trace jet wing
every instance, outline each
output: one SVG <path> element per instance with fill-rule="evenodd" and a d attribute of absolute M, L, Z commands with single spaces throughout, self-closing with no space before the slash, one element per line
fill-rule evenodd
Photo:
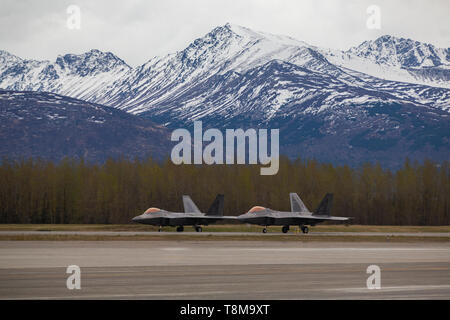
<path fill-rule="evenodd" d="M 351 219 L 348 217 L 327 216 L 313 215 L 308 215 L 306 216 L 302 216 L 291 218 L 291 221 L 296 221 L 296 223 L 294 224 L 309 223 L 319 222 L 326 221 L 347 221 Z"/>
<path fill-rule="evenodd" d="M 188 215 L 184 216 L 166 218 L 169 220 L 169 225 L 208 225 L 208 224 L 223 220 L 236 220 L 237 218 L 233 216 L 216 216 L 196 215 L 192 215 L 186 216 Z"/>
<path fill-rule="evenodd" d="M 198 221 L 195 223 L 200 224 L 206 224 L 218 221 L 224 220 L 228 220 L 228 221 L 237 219 L 237 217 L 231 216 L 210 216 L 204 215 L 206 216 L 200 216 L 190 217 L 193 219 L 191 220 Z"/>
<path fill-rule="evenodd" d="M 196 216 L 198 215 L 194 216 L 190 216 L 186 218 L 190 218 L 197 219 L 214 220 L 235 220 L 238 218 L 234 216 L 214 216 L 200 215 Z"/>
<path fill-rule="evenodd" d="M 323 216 L 311 215 L 313 216 L 308 216 L 308 220 L 309 219 L 324 220 L 341 221 L 346 221 L 352 218 L 348 217 L 344 217 L 332 216 Z"/>
<path fill-rule="evenodd" d="M 328 221 L 346 221 L 350 219 L 346 217 L 323 216 L 311 215 L 299 215 L 301 216 L 279 217 L 260 217 L 258 220 L 258 224 L 263 225 L 293 225 L 310 224 L 314 224 L 319 222 Z"/>

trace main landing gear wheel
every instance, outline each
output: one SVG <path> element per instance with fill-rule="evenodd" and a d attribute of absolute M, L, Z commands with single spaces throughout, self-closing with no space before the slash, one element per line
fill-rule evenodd
<path fill-rule="evenodd" d="M 289 230 L 289 226 L 283 226 L 282 228 L 282 232 L 285 233 L 287 233 Z"/>
<path fill-rule="evenodd" d="M 182 226 L 178 226 L 180 227 L 177 227 L 176 231 L 179 232 L 183 232 L 184 231 L 184 227 Z"/>
<path fill-rule="evenodd" d="M 301 229 L 303 233 L 307 234 L 309 232 L 309 228 L 306 226 L 301 226 Z"/>
<path fill-rule="evenodd" d="M 202 227 L 200 226 L 195 226 L 195 231 L 198 232 L 202 232 Z"/>
<path fill-rule="evenodd" d="M 267 229 L 265 226 L 262 231 L 263 233 L 267 233 Z"/>

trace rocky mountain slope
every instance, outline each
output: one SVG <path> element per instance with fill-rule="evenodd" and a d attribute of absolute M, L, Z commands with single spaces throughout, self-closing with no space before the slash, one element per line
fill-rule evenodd
<path fill-rule="evenodd" d="M 110 157 L 114 158 L 125 157 L 132 159 L 136 157 L 143 158 L 150 155 L 160 160 L 168 154 L 170 137 L 166 128 L 157 125 L 146 119 L 138 117 L 116 109 L 50 93 L 23 92 L 13 91 L 0 91 L 0 157 L 15 159 L 34 157 L 38 157 L 46 159 L 59 160 L 65 157 L 83 158 L 88 161 L 103 161 Z"/>

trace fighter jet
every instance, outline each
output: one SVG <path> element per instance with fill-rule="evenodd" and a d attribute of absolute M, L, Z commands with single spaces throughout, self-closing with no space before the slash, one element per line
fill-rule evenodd
<path fill-rule="evenodd" d="M 218 194 L 208 211 L 206 213 L 202 213 L 189 196 L 183 195 L 184 212 L 172 212 L 153 207 L 149 208 L 142 214 L 133 218 L 132 221 L 137 223 L 160 226 L 158 231 L 161 231 L 162 226 L 177 226 L 176 232 L 180 232 L 184 231 L 184 225 L 192 225 L 197 232 L 201 232 L 203 228 L 199 225 L 207 225 L 211 223 L 214 223 L 220 220 L 231 219 L 237 219 L 234 217 L 223 217 L 223 211 L 224 195 Z"/>
<path fill-rule="evenodd" d="M 238 216 L 238 220 L 242 222 L 264 226 L 263 233 L 267 233 L 267 226 L 272 225 L 282 226 L 282 232 L 287 234 L 290 225 L 299 225 L 303 233 L 308 233 L 309 230 L 307 225 L 313 226 L 324 221 L 347 221 L 351 218 L 345 217 L 334 217 L 330 215 L 331 205 L 332 207 L 333 194 L 327 193 L 317 208 L 314 212 L 310 212 L 296 193 L 290 193 L 291 212 L 278 211 L 259 206 L 254 206 L 246 213 Z"/>

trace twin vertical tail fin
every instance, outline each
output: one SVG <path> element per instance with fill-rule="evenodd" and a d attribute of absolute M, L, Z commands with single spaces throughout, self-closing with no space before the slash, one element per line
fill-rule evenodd
<path fill-rule="evenodd" d="M 208 216 L 223 216 L 224 202 L 224 195 L 222 194 L 218 194 L 206 214 Z"/>
<path fill-rule="evenodd" d="M 329 193 L 327 193 L 317 208 L 313 214 L 313 215 L 317 215 L 330 216 L 331 214 L 331 209 L 333 201 L 333 194 Z"/>
<path fill-rule="evenodd" d="M 201 212 L 189 196 L 185 195 L 184 194 L 182 198 L 183 200 L 184 212 L 187 213 L 201 213 Z"/>
<path fill-rule="evenodd" d="M 297 193 L 290 193 L 290 200 L 291 208 L 291 212 L 309 212 L 309 211 L 300 198 Z"/>

